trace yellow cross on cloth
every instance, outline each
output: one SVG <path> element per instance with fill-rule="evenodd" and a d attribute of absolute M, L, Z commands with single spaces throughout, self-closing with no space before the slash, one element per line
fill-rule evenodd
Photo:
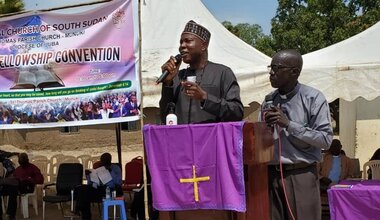
<path fill-rule="evenodd" d="M 198 202 L 199 200 L 198 186 L 198 182 L 205 181 L 209 181 L 210 179 L 210 177 L 209 176 L 201 177 L 197 177 L 196 174 L 195 165 L 192 166 L 193 174 L 193 176 L 194 177 L 185 179 L 186 178 L 180 178 L 180 183 L 193 183 L 194 187 L 194 193 L 195 201 Z"/>

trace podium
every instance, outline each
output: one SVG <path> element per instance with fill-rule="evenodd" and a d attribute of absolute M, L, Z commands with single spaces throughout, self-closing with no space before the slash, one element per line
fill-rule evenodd
<path fill-rule="evenodd" d="M 243 156 L 245 169 L 244 169 L 247 211 L 243 213 L 228 211 L 217 211 L 219 216 L 218 217 L 212 216 L 207 211 L 201 210 L 195 210 L 187 211 L 185 215 L 182 213 L 180 218 L 177 218 L 175 211 L 160 211 L 159 218 L 161 220 L 184 220 L 191 219 L 214 220 L 224 219 L 233 220 L 249 220 L 253 219 L 268 220 L 269 216 L 268 180 L 267 173 L 268 171 L 267 164 L 273 157 L 273 137 L 271 131 L 264 122 L 255 122 L 257 123 L 245 122 L 243 129 Z"/>

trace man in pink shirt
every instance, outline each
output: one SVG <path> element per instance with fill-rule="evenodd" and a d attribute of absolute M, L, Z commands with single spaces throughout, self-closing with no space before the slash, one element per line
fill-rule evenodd
<path fill-rule="evenodd" d="M 19 161 L 20 166 L 16 168 L 16 169 L 13 174 L 14 177 L 18 179 L 20 184 L 19 186 L 19 190 L 21 194 L 34 192 L 33 191 L 36 184 L 43 184 L 44 180 L 44 178 L 39 168 L 33 164 L 29 162 L 28 155 L 25 153 L 21 153 L 19 156 L 18 163 Z"/>
<path fill-rule="evenodd" d="M 11 176 L 7 177 L 2 186 L 0 191 L 0 195 L 9 195 L 7 213 L 8 217 L 9 215 L 8 219 L 11 220 L 15 219 L 16 212 L 17 206 L 17 196 L 20 192 L 20 194 L 30 193 L 34 191 L 35 184 L 43 184 L 44 178 L 39 168 L 33 164 L 29 163 L 28 155 L 25 153 L 20 153 L 18 160 L 20 166 L 15 169 Z M 2 210 L 0 207 L 0 219 L 2 219 Z"/>

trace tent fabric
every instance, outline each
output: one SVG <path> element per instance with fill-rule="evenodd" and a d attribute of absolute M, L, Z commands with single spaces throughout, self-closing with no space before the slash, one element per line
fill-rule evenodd
<path fill-rule="evenodd" d="M 209 48 L 209 60 L 229 66 L 234 72 L 237 77 L 241 90 L 241 98 L 244 106 L 254 101 L 261 102 L 264 98 L 266 94 L 272 90 L 268 78 L 268 73 L 266 66 L 270 64 L 270 58 L 264 54 L 247 44 L 231 33 L 218 21 L 213 16 L 202 3 L 200 0 L 178 0 L 174 1 L 170 0 L 144 0 L 141 7 L 142 15 L 142 79 L 144 100 L 143 107 L 158 107 L 161 91 L 161 85 L 155 85 L 156 78 L 161 74 L 161 66 L 172 56 L 178 54 L 180 36 L 186 24 L 189 20 L 193 20 L 205 27 L 211 32 L 211 38 Z M 186 64 L 182 63 L 181 68 L 186 68 Z"/>
<path fill-rule="evenodd" d="M 338 43 L 303 56 L 304 63 L 304 67 L 300 77 L 300 81 L 308 85 L 316 88 L 322 91 L 329 102 L 341 98 L 347 101 L 352 101 L 359 97 L 371 100 L 380 95 L 380 46 L 379 42 L 380 36 L 380 21 L 378 23 L 364 31 L 350 38 Z"/>
<path fill-rule="evenodd" d="M 145 0 L 142 6 L 142 77 L 144 100 L 144 107 L 157 107 L 160 97 L 161 85 L 155 85 L 155 80 L 160 74 L 160 67 L 170 56 L 178 53 L 180 35 L 185 25 L 189 20 L 193 20 L 205 26 L 211 33 L 211 39 L 209 49 L 209 60 L 229 66 L 234 72 L 241 88 L 241 99 L 245 106 L 253 102 L 261 103 L 266 95 L 273 90 L 269 81 L 266 66 L 270 64 L 271 58 L 247 44 L 231 33 L 220 24 L 207 9 L 200 0 L 191 1 L 181 0 L 172 1 L 166 0 L 159 1 Z M 304 62 L 304 67 L 300 77 L 300 82 L 316 88 L 323 92 L 330 103 L 339 97 L 350 102 L 360 96 L 370 101 L 380 95 L 380 45 L 378 41 L 380 37 L 380 21 L 367 30 L 341 42 L 303 56 Z M 181 69 L 187 66 L 182 64 Z"/>

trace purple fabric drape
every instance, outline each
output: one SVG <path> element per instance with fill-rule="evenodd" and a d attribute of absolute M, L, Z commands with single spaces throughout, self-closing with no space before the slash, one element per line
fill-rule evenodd
<path fill-rule="evenodd" d="M 144 140 L 146 151 L 148 164 L 152 180 L 153 205 L 155 209 L 165 211 L 204 209 L 233 210 L 243 212 L 246 210 L 245 190 L 244 185 L 243 162 L 242 148 L 243 142 L 243 128 L 244 122 L 230 122 L 228 123 L 204 124 L 178 125 L 176 126 L 164 126 L 148 125 L 144 126 Z M 200 180 L 194 185 L 194 180 Z"/>
<path fill-rule="evenodd" d="M 367 181 L 343 181 L 339 184 L 349 184 L 353 185 L 352 188 L 332 188 L 328 190 L 328 195 L 330 210 L 330 215 L 332 220 L 362 220 L 367 219 L 369 220 L 380 219 L 380 181 L 369 180 Z"/>

